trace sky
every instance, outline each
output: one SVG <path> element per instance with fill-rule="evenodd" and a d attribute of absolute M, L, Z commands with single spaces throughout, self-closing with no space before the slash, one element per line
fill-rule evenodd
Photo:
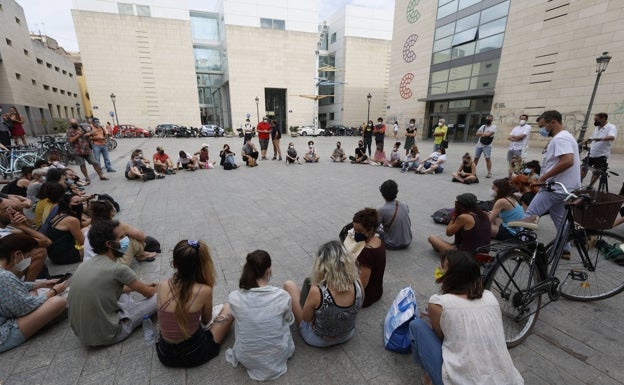
<path fill-rule="evenodd" d="M 71 9 L 73 5 L 73 0 L 17 0 L 24 10 L 28 26 L 31 32 L 45 34 L 57 40 L 62 47 L 69 51 L 79 51 L 77 39 L 75 35 L 71 13 Z M 322 21 L 332 14 L 333 12 L 347 4 L 377 9 L 394 10 L 394 0 L 320 0 L 320 11 L 319 20 Z"/>

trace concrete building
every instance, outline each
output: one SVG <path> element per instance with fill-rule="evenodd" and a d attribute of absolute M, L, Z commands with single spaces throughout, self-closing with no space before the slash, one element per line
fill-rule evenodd
<path fill-rule="evenodd" d="M 375 122 L 378 116 L 386 117 L 391 107 L 388 101 L 388 79 L 390 71 L 390 57 L 393 17 L 392 13 L 378 10 L 347 5 L 329 17 L 323 27 L 320 49 L 320 70 L 319 79 L 322 85 L 326 78 L 329 84 L 319 86 L 319 95 L 334 95 L 319 100 L 319 119 L 321 127 L 334 124 L 343 124 L 347 126 L 358 126 L 367 119 L 368 111 L 367 95 L 371 94 L 370 109 L 370 116 Z M 325 67 L 329 71 L 321 71 Z"/>
<path fill-rule="evenodd" d="M 494 143 L 507 144 L 507 135 L 517 123 L 520 113 L 529 114 L 531 123 L 545 109 L 558 109 L 564 116 L 565 126 L 576 135 L 581 128 L 596 78 L 596 58 L 607 50 L 613 58 L 602 77 L 591 113 L 608 112 L 610 121 L 620 127 L 624 125 L 624 68 L 622 64 L 624 27 L 619 21 L 624 17 L 624 2 L 613 0 L 562 1 L 534 2 L 503 0 L 440 0 L 433 5 L 412 0 L 397 0 L 395 7 L 389 102 L 403 127 L 411 116 L 416 118 L 423 137 L 429 137 L 438 118 L 445 117 L 450 128 L 450 141 L 471 141 L 488 113 L 492 113 L 499 130 Z M 620 134 L 615 145 L 621 149 L 624 140 Z M 591 116 L 587 137 L 593 132 L 593 116 Z"/>
<path fill-rule="evenodd" d="M 23 9 L 19 4 L 12 0 L 0 2 L 0 96 L 0 106 L 4 112 L 8 112 L 9 107 L 15 106 L 24 119 L 24 128 L 28 136 L 55 133 L 55 127 L 59 126 L 61 120 L 78 117 L 81 101 L 73 62 L 65 56 L 66 52 L 50 37 L 39 35 L 31 37 Z"/>

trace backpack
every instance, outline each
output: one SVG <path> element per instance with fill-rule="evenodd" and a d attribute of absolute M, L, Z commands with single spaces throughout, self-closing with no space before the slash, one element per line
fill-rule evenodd
<path fill-rule="evenodd" d="M 115 208 L 116 212 L 120 212 L 120 205 L 108 194 L 97 194 L 97 199 L 101 199 L 109 201 L 113 206 Z"/>
<path fill-rule="evenodd" d="M 407 286 L 400 291 L 395 298 L 386 315 L 384 322 L 384 344 L 386 349 L 392 351 L 404 354 L 410 353 L 412 349 L 409 333 L 409 325 L 412 319 L 416 317 L 418 310 L 415 298 L 415 294 L 411 286 Z"/>
<path fill-rule="evenodd" d="M 431 216 L 433 218 L 434 222 L 441 224 L 449 224 L 452 216 L 454 213 L 454 208 L 442 208 L 434 212 Z"/>

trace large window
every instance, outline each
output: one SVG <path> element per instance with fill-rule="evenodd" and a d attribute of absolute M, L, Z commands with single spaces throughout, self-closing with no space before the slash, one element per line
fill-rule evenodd
<path fill-rule="evenodd" d="M 200 15 L 192 14 L 190 17 L 192 38 L 199 40 L 220 40 L 219 33 L 219 28 L 218 21 L 216 17 L 201 16 Z"/>
<path fill-rule="evenodd" d="M 283 20 L 277 19 L 261 18 L 260 21 L 260 27 L 266 29 L 285 30 L 285 21 Z"/>
<path fill-rule="evenodd" d="M 195 67 L 197 71 L 223 71 L 220 50 L 218 49 L 203 47 L 194 46 Z"/>
<path fill-rule="evenodd" d="M 432 72 L 430 78 L 430 94 L 434 95 L 480 89 L 494 88 L 500 60 L 501 59 L 497 59 L 454 67 L 453 68 Z"/>

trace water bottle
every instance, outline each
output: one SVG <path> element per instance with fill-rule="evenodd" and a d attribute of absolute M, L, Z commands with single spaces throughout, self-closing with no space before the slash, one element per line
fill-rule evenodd
<path fill-rule="evenodd" d="M 145 315 L 143 318 L 142 324 L 144 335 L 144 340 L 147 346 L 148 345 L 153 345 L 155 342 L 155 332 L 153 323 L 149 315 Z"/>

